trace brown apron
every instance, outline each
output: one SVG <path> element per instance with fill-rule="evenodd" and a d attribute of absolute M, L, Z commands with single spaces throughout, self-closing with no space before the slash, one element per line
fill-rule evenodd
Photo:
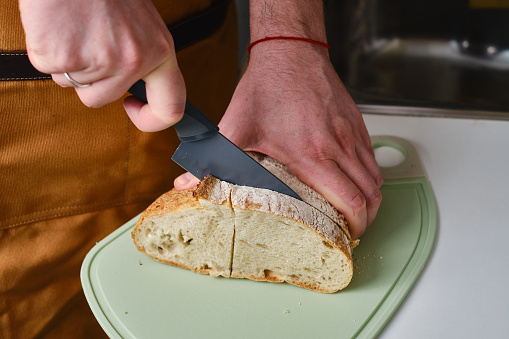
<path fill-rule="evenodd" d="M 183 171 L 169 159 L 179 143 L 173 128 L 155 133 L 141 133 L 130 122 L 119 101 L 98 109 L 90 109 L 82 104 L 72 88 L 61 88 L 51 80 L 13 81 L 0 81 L 0 338 L 101 338 L 106 337 L 93 315 L 84 297 L 79 277 L 80 267 L 85 255 L 97 242 L 143 210 L 160 195 L 172 187 L 173 179 Z M 182 50 L 177 55 L 186 83 L 189 100 L 217 123 L 230 100 L 237 79 L 236 22 L 235 8 L 231 4 L 225 23 L 209 37 Z M 23 31 L 19 18 L 17 0 L 0 0 L 0 51 L 19 51 L 25 48 Z M 207 9 L 213 0 L 153 0 L 168 25 Z"/>

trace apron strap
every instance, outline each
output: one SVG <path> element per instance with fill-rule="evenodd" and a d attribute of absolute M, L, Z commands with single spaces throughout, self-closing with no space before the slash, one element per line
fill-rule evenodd
<path fill-rule="evenodd" d="M 174 40 L 175 48 L 177 52 L 193 44 L 206 38 L 216 32 L 222 26 L 226 19 L 228 12 L 230 0 L 219 0 L 214 2 L 212 6 L 205 10 L 190 18 L 185 19 L 174 24 L 168 25 L 170 31 Z M 26 51 L 0 51 L 0 81 L 46 80 L 51 79 L 51 75 L 40 72 L 32 66 L 29 59 Z"/>

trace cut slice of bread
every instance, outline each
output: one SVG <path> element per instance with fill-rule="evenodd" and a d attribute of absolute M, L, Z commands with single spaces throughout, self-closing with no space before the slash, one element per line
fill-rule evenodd
<path fill-rule="evenodd" d="M 319 205 L 321 209 L 315 208 L 308 200 L 319 201 L 318 193 L 302 195 L 304 202 L 270 190 L 234 185 L 209 176 L 194 190 L 182 191 L 171 190 L 156 200 L 142 215 L 132 232 L 135 245 L 142 252 L 158 261 L 210 275 L 276 282 L 285 282 L 313 290 L 328 293 L 333 293 L 347 286 L 353 275 L 352 248 L 357 244 L 342 230 L 348 227 L 341 214 L 332 212 L 322 201 Z M 329 213 L 323 213 L 322 209 L 326 209 Z"/>

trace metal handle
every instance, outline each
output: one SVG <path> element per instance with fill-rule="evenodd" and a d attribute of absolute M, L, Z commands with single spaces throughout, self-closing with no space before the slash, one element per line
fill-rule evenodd
<path fill-rule="evenodd" d="M 179 139 L 184 142 L 187 141 L 195 141 L 210 137 L 219 131 L 218 125 L 216 125 L 193 105 L 186 100 L 186 105 L 183 118 L 177 123 L 174 126 L 177 132 Z M 138 80 L 128 91 L 137 98 L 145 103 L 147 102 L 145 84 L 144 80 Z"/>

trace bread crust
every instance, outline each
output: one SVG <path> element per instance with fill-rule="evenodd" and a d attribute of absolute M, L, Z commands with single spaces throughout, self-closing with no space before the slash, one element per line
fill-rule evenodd
<path fill-rule="evenodd" d="M 136 225 L 141 224 L 144 219 L 154 216 L 166 214 L 186 209 L 200 207 L 199 201 L 193 197 L 194 190 L 185 190 L 181 191 L 173 189 L 162 195 L 153 202 L 142 214 Z"/>
<path fill-rule="evenodd" d="M 193 196 L 198 199 L 203 199 L 208 200 L 216 205 L 220 205 L 231 204 L 231 184 L 220 180 L 210 175 L 201 181 L 197 187 L 192 191 Z"/>

